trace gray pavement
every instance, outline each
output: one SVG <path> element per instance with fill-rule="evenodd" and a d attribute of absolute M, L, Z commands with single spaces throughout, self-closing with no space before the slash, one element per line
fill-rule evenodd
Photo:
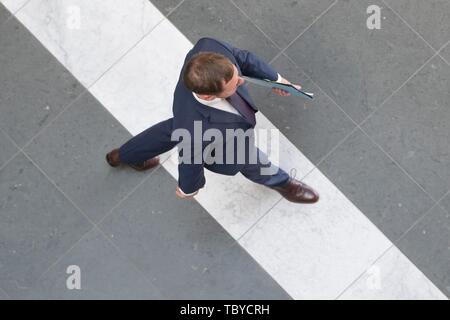
<path fill-rule="evenodd" d="M 175 180 L 161 167 L 144 174 L 125 168 L 117 170 L 105 165 L 104 154 L 132 136 L 39 42 L 35 37 L 0 4 L 0 211 L 0 299 L 14 298 L 99 299 L 291 299 L 285 291 L 223 228 L 200 204 L 174 198 Z M 309 101 L 299 107 L 295 97 L 280 99 L 258 87 L 250 90 L 261 111 L 312 162 L 446 295 L 450 296 L 450 47 L 450 3 L 443 1 L 397 0 L 381 1 L 286 1 L 153 0 L 153 4 L 193 43 L 203 36 L 216 37 L 257 53 L 285 77 L 318 94 L 313 106 Z M 80 292 L 67 290 L 65 283 L 67 265 L 80 264 L 89 285 Z M 366 9 L 369 4 L 378 4 L 383 11 L 382 29 L 369 32 L 365 29 Z"/>

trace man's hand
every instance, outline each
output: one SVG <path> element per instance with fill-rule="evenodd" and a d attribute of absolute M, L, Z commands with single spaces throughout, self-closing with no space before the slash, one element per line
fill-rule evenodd
<path fill-rule="evenodd" d="M 194 196 L 199 192 L 197 191 L 194 193 L 189 195 L 185 195 L 177 185 L 176 191 L 176 195 L 180 198 L 190 200 L 194 198 Z"/>
<path fill-rule="evenodd" d="M 281 89 L 276 88 L 272 88 L 272 92 L 273 92 L 281 96 L 289 96 L 292 95 L 288 92 Z M 290 84 L 294 86 L 295 87 L 300 90 L 302 86 L 293 84 L 286 79 L 285 78 L 281 78 L 278 82 L 286 84 Z"/>

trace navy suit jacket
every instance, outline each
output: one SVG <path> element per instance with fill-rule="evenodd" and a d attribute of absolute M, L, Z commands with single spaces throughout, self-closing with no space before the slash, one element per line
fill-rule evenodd
<path fill-rule="evenodd" d="M 201 123 L 202 133 L 209 129 L 215 129 L 220 130 L 225 140 L 226 134 L 225 129 L 238 129 L 247 130 L 253 126 L 239 115 L 213 108 L 202 104 L 195 99 L 192 92 L 184 84 L 182 77 L 185 65 L 195 53 L 207 51 L 219 53 L 229 58 L 232 63 L 236 65 L 239 74 L 256 78 L 274 80 L 278 80 L 278 74 L 266 63 L 249 51 L 236 48 L 225 42 L 210 38 L 201 38 L 187 54 L 174 94 L 173 113 L 173 130 L 180 129 L 186 129 L 194 138 L 194 121 L 199 121 L 197 124 Z M 192 159 L 191 163 L 181 163 L 178 165 L 179 179 L 178 184 L 181 190 L 185 193 L 193 193 L 205 185 L 204 168 L 217 173 L 228 175 L 234 175 L 241 170 L 245 164 L 237 164 L 237 141 L 235 138 L 234 145 L 234 149 L 235 159 L 234 164 L 225 164 L 226 146 L 222 149 L 224 158 L 223 163 L 215 163 L 209 164 L 202 160 L 202 163 L 194 163 L 194 149 L 191 153 Z M 238 87 L 237 91 L 248 103 L 257 113 L 258 110 L 247 89 L 246 84 Z M 204 141 L 202 145 L 202 151 L 215 140 L 211 141 Z"/>

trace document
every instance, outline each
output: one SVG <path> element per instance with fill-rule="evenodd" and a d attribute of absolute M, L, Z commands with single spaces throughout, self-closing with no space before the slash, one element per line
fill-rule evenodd
<path fill-rule="evenodd" d="M 305 92 L 301 90 L 299 90 L 292 85 L 290 84 L 285 84 L 265 79 L 261 79 L 253 78 L 245 76 L 240 76 L 244 79 L 250 83 L 251 83 L 262 86 L 273 88 L 278 88 L 282 90 L 286 91 L 296 96 L 302 96 L 306 97 L 310 99 L 313 99 L 314 95 L 313 93 Z"/>

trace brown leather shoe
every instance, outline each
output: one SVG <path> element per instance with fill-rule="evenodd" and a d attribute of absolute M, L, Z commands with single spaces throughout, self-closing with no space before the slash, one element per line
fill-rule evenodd
<path fill-rule="evenodd" d="M 145 161 L 141 164 L 128 164 L 130 167 L 138 171 L 143 171 L 148 170 L 158 165 L 159 163 L 159 157 L 155 157 L 153 158 Z M 115 167 L 117 167 L 122 164 L 122 163 L 119 158 L 119 149 L 115 149 L 110 152 L 106 154 L 106 160 L 110 166 Z"/>
<path fill-rule="evenodd" d="M 110 152 L 106 154 L 106 160 L 110 166 L 115 167 L 119 166 L 121 163 L 119 157 L 119 149 L 115 149 Z"/>
<path fill-rule="evenodd" d="M 143 171 L 148 170 L 155 167 L 159 164 L 159 157 L 155 157 L 145 161 L 141 164 L 136 164 L 138 165 L 132 164 L 128 164 L 129 166 L 138 171 Z"/>
<path fill-rule="evenodd" d="M 297 203 L 316 203 L 319 199 L 319 194 L 307 185 L 293 178 L 289 178 L 289 180 L 286 184 L 282 186 L 272 187 L 271 188 L 279 192 L 283 197 L 289 201 Z"/>

